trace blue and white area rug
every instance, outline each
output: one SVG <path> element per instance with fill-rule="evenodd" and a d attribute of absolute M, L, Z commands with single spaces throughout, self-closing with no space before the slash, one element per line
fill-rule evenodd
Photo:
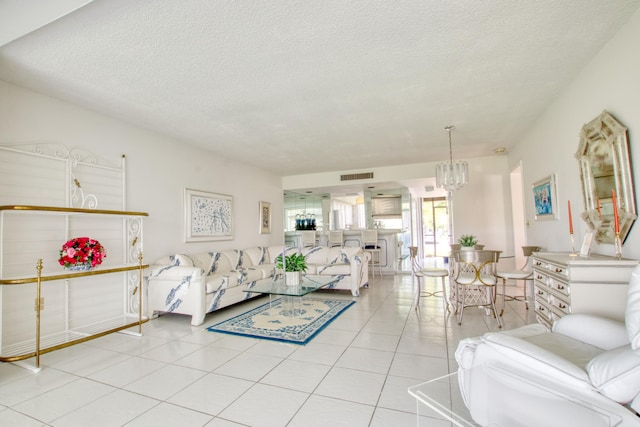
<path fill-rule="evenodd" d="M 279 298 L 247 312 L 207 328 L 208 331 L 272 340 L 304 345 L 354 303 L 354 301 L 307 298 L 293 302 L 287 298 Z"/>

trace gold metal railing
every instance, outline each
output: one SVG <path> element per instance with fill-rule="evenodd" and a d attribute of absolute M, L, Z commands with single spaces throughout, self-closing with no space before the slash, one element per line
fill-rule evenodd
<path fill-rule="evenodd" d="M 142 262 L 142 253 L 138 252 L 138 264 L 103 269 L 60 274 L 42 274 L 43 265 L 42 258 L 38 260 L 36 268 L 36 277 L 16 277 L 8 279 L 0 279 L 0 286 L 17 286 L 35 283 L 37 289 L 34 309 L 36 313 L 36 320 L 35 343 L 31 340 L 1 348 L 5 355 L 0 354 L 0 362 L 13 362 L 35 357 L 36 367 L 39 371 L 41 355 L 56 350 L 94 339 L 115 332 L 125 330 L 138 324 L 138 334 L 142 334 L 142 324 L 149 320 L 142 317 L 143 303 L 143 269 L 150 267 Z M 41 313 L 44 308 L 44 301 L 42 297 L 42 282 L 72 279 L 81 277 L 125 272 L 138 270 L 139 277 L 137 286 L 130 292 L 133 297 L 138 291 L 138 315 L 136 321 L 131 321 L 133 311 L 123 313 L 121 318 L 109 319 L 99 322 L 99 328 L 94 325 L 88 325 L 71 331 L 67 328 L 63 331 L 42 337 L 41 332 Z M 5 205 L 0 207 L 0 219 L 5 213 L 18 212 L 40 212 L 59 213 L 63 215 L 77 214 L 110 215 L 128 217 L 149 216 L 144 212 L 47 206 L 25 205 Z M 134 237 L 133 246 L 137 243 L 138 237 Z"/>
<path fill-rule="evenodd" d="M 36 268 L 37 273 L 35 277 L 22 278 L 16 279 L 0 279 L 0 285 L 19 285 L 35 283 L 37 288 L 35 302 L 36 320 L 35 343 L 35 351 L 11 356 L 0 356 L 0 361 L 5 362 L 13 362 L 30 358 L 35 357 L 35 365 L 38 370 L 40 367 L 40 356 L 49 352 L 74 345 L 129 328 L 136 325 L 138 326 L 138 334 L 142 334 L 142 324 L 149 320 L 142 317 L 143 301 L 143 294 L 142 290 L 143 280 L 143 270 L 150 266 L 143 263 L 142 253 L 138 253 L 138 264 L 129 266 L 97 270 L 42 276 L 42 259 L 39 259 Z M 89 276 L 131 271 L 138 270 L 139 277 L 137 287 L 133 290 L 132 295 L 138 294 L 138 320 L 134 322 L 129 322 L 95 333 L 77 338 L 61 343 L 41 348 L 41 313 L 44 308 L 44 302 L 41 296 L 42 290 L 42 283 L 47 281 L 62 280 Z"/>
<path fill-rule="evenodd" d="M 148 216 L 149 214 L 145 212 L 124 211 L 112 210 L 89 209 L 81 208 L 54 207 L 50 206 L 21 205 L 5 205 L 0 207 L 0 211 L 42 211 L 49 212 L 72 213 L 80 213 L 101 214 L 110 215 L 133 216 Z"/>

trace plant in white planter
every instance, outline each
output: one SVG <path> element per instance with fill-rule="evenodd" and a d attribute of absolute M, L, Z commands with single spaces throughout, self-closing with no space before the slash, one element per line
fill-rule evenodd
<path fill-rule="evenodd" d="M 285 272 L 285 283 L 290 286 L 294 286 L 300 283 L 301 274 L 307 270 L 307 265 L 305 256 L 302 254 L 294 253 L 284 257 L 284 264 L 282 255 L 278 255 L 275 260 L 277 268 Z"/>
<path fill-rule="evenodd" d="M 458 242 L 461 246 L 463 250 L 464 249 L 469 250 L 474 248 L 474 247 L 478 242 L 477 238 L 473 235 L 467 234 L 469 235 L 463 235 L 459 238 Z"/>

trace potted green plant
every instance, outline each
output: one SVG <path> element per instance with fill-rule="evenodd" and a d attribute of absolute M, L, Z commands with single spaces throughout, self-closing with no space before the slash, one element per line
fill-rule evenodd
<path fill-rule="evenodd" d="M 478 242 L 477 238 L 473 235 L 467 234 L 468 235 L 463 235 L 458 239 L 458 243 L 461 245 L 461 249 L 464 250 L 469 250 L 474 249 L 475 246 Z"/>
<path fill-rule="evenodd" d="M 294 253 L 284 257 L 284 266 L 283 263 L 282 255 L 278 255 L 275 260 L 276 262 L 276 268 L 284 271 L 285 275 L 285 283 L 289 286 L 297 286 L 300 282 L 301 274 L 307 270 L 307 264 L 305 256 L 302 254 Z"/>

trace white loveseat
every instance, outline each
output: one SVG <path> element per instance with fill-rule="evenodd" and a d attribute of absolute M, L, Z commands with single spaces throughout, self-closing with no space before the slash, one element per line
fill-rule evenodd
<path fill-rule="evenodd" d="M 156 260 L 151 267 L 148 279 L 148 311 L 150 316 L 154 317 L 163 312 L 192 315 L 191 325 L 202 325 L 206 313 L 255 297 L 261 294 L 243 292 L 259 283 L 273 280 L 275 273 L 275 258 L 283 252 L 283 247 L 253 247 L 241 250 L 231 250 L 219 252 L 205 252 L 193 254 L 176 254 Z M 353 247 L 336 248 L 320 247 L 303 249 L 308 266 L 307 274 L 329 275 L 337 278 L 337 282 L 328 288 L 349 290 L 353 296 L 359 296 L 360 287 L 368 285 L 368 255 L 359 248 Z M 286 256 L 300 249 L 297 248 L 285 248 Z"/>

